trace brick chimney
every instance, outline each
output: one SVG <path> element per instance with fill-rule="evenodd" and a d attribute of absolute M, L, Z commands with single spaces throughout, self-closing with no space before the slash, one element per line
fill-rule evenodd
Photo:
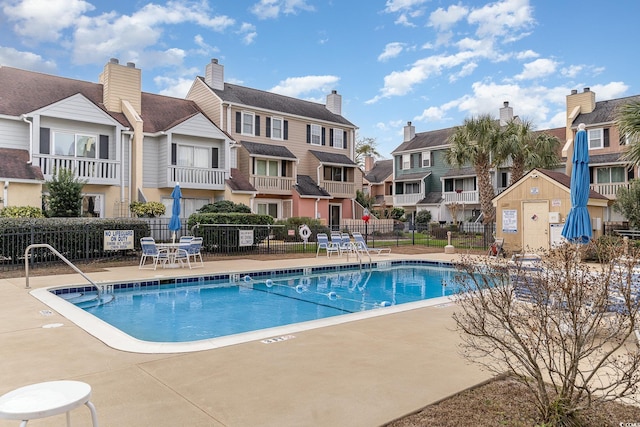
<path fill-rule="evenodd" d="M 338 115 L 342 115 L 341 111 L 342 101 L 342 96 L 338 94 L 336 90 L 332 90 L 330 94 L 326 97 L 326 108 L 334 114 Z"/>
<path fill-rule="evenodd" d="M 406 142 L 412 140 L 415 136 L 415 128 L 410 121 L 408 121 L 406 126 L 404 126 L 404 138 L 403 142 Z"/>
<path fill-rule="evenodd" d="M 364 172 L 367 173 L 372 170 L 372 169 L 374 165 L 374 160 L 373 156 L 369 155 L 366 155 L 364 159 Z"/>
<path fill-rule="evenodd" d="M 507 125 L 510 121 L 512 121 L 514 117 L 513 112 L 513 108 L 509 106 L 509 102 L 505 101 L 502 108 L 501 107 L 499 111 L 500 117 L 500 125 L 503 126 Z"/>
<path fill-rule="evenodd" d="M 122 112 L 122 101 L 128 101 L 139 115 L 141 112 L 141 70 L 135 67 L 134 62 L 129 62 L 125 65 L 120 65 L 118 59 L 112 58 L 104 67 L 103 71 L 99 77 L 99 81 L 103 86 L 103 101 L 108 111 L 117 112 Z"/>
<path fill-rule="evenodd" d="M 206 67 L 205 72 L 205 83 L 214 89 L 219 90 L 224 90 L 224 66 L 218 63 L 218 59 L 213 58 L 211 61 Z"/>

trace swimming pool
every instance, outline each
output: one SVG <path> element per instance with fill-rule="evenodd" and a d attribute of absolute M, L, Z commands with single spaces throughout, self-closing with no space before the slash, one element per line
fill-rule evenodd
<path fill-rule="evenodd" d="M 43 294 L 50 306 L 54 299 L 56 310 L 88 331 L 113 347 L 136 352 L 145 347 L 151 352 L 187 351 L 217 347 L 231 343 L 288 333 L 440 303 L 445 298 L 456 291 L 452 278 L 454 271 L 448 264 L 420 261 L 385 261 L 373 264 L 378 268 L 362 268 L 358 265 L 346 265 L 241 273 L 111 284 L 107 285 L 101 301 L 97 301 L 95 289 L 88 287 L 60 287 L 49 289 L 50 298 Z M 102 332 L 111 329 L 107 336 Z"/>

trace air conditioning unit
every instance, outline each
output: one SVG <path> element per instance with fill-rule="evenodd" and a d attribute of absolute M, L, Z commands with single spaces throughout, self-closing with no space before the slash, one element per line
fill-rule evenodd
<path fill-rule="evenodd" d="M 549 212 L 549 223 L 560 223 L 560 213 L 558 212 Z"/>

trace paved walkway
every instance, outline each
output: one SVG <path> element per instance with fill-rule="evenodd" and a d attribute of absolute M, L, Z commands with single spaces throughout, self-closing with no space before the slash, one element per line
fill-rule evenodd
<path fill-rule="evenodd" d="M 84 381 L 92 385 L 100 426 L 232 426 L 236 427 L 259 426 L 373 426 L 380 425 L 487 379 L 488 374 L 465 362 L 458 354 L 458 339 L 451 316 L 454 308 L 449 305 L 424 308 L 295 333 L 295 338 L 270 344 L 254 341 L 206 351 L 178 354 L 135 354 L 110 348 L 30 295 L 23 278 L 0 280 L 0 394 L 30 383 L 63 379 Z M 328 263 L 326 257 L 308 259 L 264 261 L 240 259 L 207 262 L 204 270 L 173 270 L 141 271 L 136 267 L 124 267 L 88 274 L 95 281 L 107 281 L 184 274 L 261 270 Z M 31 277 L 29 285 L 33 288 L 64 284 L 84 283 L 79 274 Z M 90 425 L 89 411 L 84 407 L 72 411 L 72 425 Z M 451 255 L 429 254 L 425 255 L 391 255 L 391 259 L 427 258 L 437 260 L 450 260 Z M 30 426 L 64 426 L 64 416 L 29 422 Z M 16 422 L 0 421 L 0 427 L 17 426 Z M 62 327 L 42 328 L 55 323 L 63 323 Z M 330 262 L 347 262 L 335 257 Z"/>

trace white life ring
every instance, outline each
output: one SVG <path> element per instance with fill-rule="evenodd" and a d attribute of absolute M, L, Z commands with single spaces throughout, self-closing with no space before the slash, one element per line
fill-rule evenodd
<path fill-rule="evenodd" d="M 308 241 L 308 240 L 311 235 L 311 231 L 309 227 L 305 224 L 303 224 L 299 226 L 298 232 L 300 236 L 305 242 Z"/>

